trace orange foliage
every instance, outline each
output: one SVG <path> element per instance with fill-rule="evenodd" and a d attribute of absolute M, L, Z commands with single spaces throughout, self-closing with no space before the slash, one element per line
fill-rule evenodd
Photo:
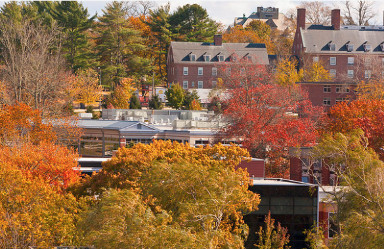
<path fill-rule="evenodd" d="M 41 114 L 39 110 L 35 110 L 23 103 L 20 103 L 15 105 L 5 106 L 5 108 L 0 110 L 0 144 L 5 145 L 15 145 L 26 142 L 29 143 L 36 144 L 42 141 L 53 141 L 57 138 L 55 133 L 54 133 L 52 125 L 48 123 L 44 123 L 42 120 Z"/>
<path fill-rule="evenodd" d="M 265 43 L 267 48 L 268 53 L 272 53 L 275 49 L 274 45 L 269 37 L 263 38 L 262 38 L 254 31 L 250 29 L 245 29 L 241 26 L 236 26 L 231 28 L 229 32 L 223 34 L 223 41 L 227 42 L 236 43 Z"/>
<path fill-rule="evenodd" d="M 384 146 L 384 125 L 383 121 L 384 117 L 384 100 L 378 100 L 362 99 L 360 100 L 356 100 L 349 103 L 345 102 L 340 103 L 331 108 L 329 115 L 325 122 L 325 126 L 323 130 L 324 133 L 329 132 L 335 133 L 337 132 L 346 133 L 356 129 L 362 129 L 369 140 L 369 146 L 372 147 L 383 159 L 384 155 L 382 149 Z"/>

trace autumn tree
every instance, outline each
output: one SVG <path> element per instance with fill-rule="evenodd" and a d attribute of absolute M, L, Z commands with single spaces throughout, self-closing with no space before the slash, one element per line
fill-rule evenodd
<path fill-rule="evenodd" d="M 280 225 L 280 223 L 275 224 L 275 220 L 271 217 L 270 212 L 266 216 L 264 221 L 265 225 L 265 227 L 260 227 L 259 231 L 257 232 L 258 236 L 258 243 L 254 245 L 260 249 L 286 249 L 291 248 L 287 245 L 289 242 L 289 237 L 288 230 Z"/>
<path fill-rule="evenodd" d="M 336 219 L 338 226 L 337 234 L 331 243 L 332 248 L 357 248 L 362 247 L 375 248 L 379 248 L 383 240 L 382 231 L 382 224 L 383 220 L 382 213 L 383 201 L 382 192 L 384 188 L 382 180 L 381 180 L 384 175 L 384 165 L 377 155 L 369 146 L 369 140 L 364 136 L 364 132 L 360 130 L 355 130 L 348 133 L 337 133 L 325 135 L 316 148 L 317 155 L 322 157 L 328 165 L 334 165 L 335 171 L 339 176 L 340 184 L 345 187 L 334 193 L 333 200 L 337 200 Z"/>
<path fill-rule="evenodd" d="M 300 82 L 303 78 L 303 70 L 297 70 L 297 61 L 286 58 L 287 59 L 281 59 L 278 63 L 276 67 L 276 71 L 274 75 L 275 79 L 275 81 L 278 85 L 286 87 L 294 87 L 294 86 L 296 82 Z"/>
<path fill-rule="evenodd" d="M 309 145 L 315 143 L 317 136 L 317 118 L 315 114 L 321 112 L 318 108 L 314 108 L 306 96 L 308 96 L 298 88 L 288 88 L 272 82 L 265 68 L 249 63 L 232 63 L 224 66 L 223 74 L 227 74 L 223 79 L 228 88 L 229 98 L 227 101 L 227 106 L 224 111 L 224 116 L 230 124 L 221 131 L 224 138 L 231 139 L 238 139 L 242 141 L 242 145 L 249 150 L 252 156 L 267 159 L 267 175 L 271 176 L 286 177 L 288 173 L 287 148 L 292 147 Z M 229 74 L 228 66 L 231 69 Z"/>
<path fill-rule="evenodd" d="M 150 99 L 148 104 L 150 109 L 158 110 L 163 108 L 163 105 L 158 95 L 153 95 L 151 99 Z"/>
<path fill-rule="evenodd" d="M 133 94 L 130 99 L 130 109 L 141 109 L 141 104 L 139 98 L 134 94 Z"/>
<path fill-rule="evenodd" d="M 215 247 L 241 247 L 242 243 L 241 235 L 244 231 L 244 223 L 242 219 L 242 212 L 253 211 L 259 201 L 258 196 L 248 190 L 249 178 L 247 172 L 240 169 L 235 170 L 235 166 L 239 164 L 241 160 L 248 156 L 247 151 L 237 146 L 224 146 L 219 144 L 211 147 L 204 147 L 194 148 L 188 144 L 166 141 L 155 141 L 148 145 L 138 143 L 131 148 L 121 148 L 114 157 L 103 166 L 103 170 L 95 176 L 86 179 L 74 192 L 101 193 L 103 187 L 138 190 L 145 199 L 153 200 L 153 208 L 159 207 L 172 215 L 172 225 L 178 224 L 187 229 L 197 236 L 207 239 Z"/>
<path fill-rule="evenodd" d="M 178 84 L 173 84 L 165 93 L 168 102 L 170 106 L 176 109 L 180 109 L 182 106 L 185 98 L 184 91 L 180 85 Z"/>
<path fill-rule="evenodd" d="M 100 100 L 102 93 L 102 86 L 100 86 L 98 73 L 92 69 L 86 69 L 84 70 L 80 70 L 75 74 L 68 76 L 68 80 L 69 82 L 68 86 L 66 90 L 69 101 L 70 102 L 76 101 L 88 105 Z"/>
<path fill-rule="evenodd" d="M 369 146 L 375 150 L 381 158 L 383 157 L 383 153 L 382 149 L 384 145 L 383 136 L 383 129 L 384 131 L 382 120 L 384 112 L 384 100 L 377 100 L 363 99 L 349 102 L 342 102 L 332 107 L 329 113 L 329 118 L 325 121 L 324 132 L 337 132 L 346 133 L 356 129 L 362 129 L 369 140 Z"/>
<path fill-rule="evenodd" d="M 170 224 L 172 220 L 170 215 L 165 210 L 157 210 L 157 212 L 153 212 L 147 202 L 138 194 L 130 190 L 119 190 L 111 189 L 104 192 L 100 199 L 99 203 L 86 212 L 79 227 L 85 236 L 83 243 L 95 246 L 99 248 L 167 248 L 176 247 L 203 248 L 202 241 L 196 236 L 189 231 L 181 227 Z"/>
<path fill-rule="evenodd" d="M 71 194 L 67 194 L 59 193 L 53 188 L 41 177 L 37 176 L 32 178 L 26 174 L 12 162 L 7 161 L 2 157 L 0 165 L 0 248 L 27 248 L 31 246 L 36 247 L 51 247 L 59 245 L 77 245 L 77 234 L 76 227 L 77 213 L 81 205 L 76 200 Z M 33 162 L 31 158 L 31 164 L 36 164 L 38 161 Z M 28 157 L 22 160 L 28 160 Z"/>
<path fill-rule="evenodd" d="M 129 109 L 130 106 L 129 101 L 132 96 L 136 90 L 136 87 L 134 82 L 132 78 L 123 78 L 120 82 L 120 83 L 115 89 L 111 97 L 108 101 L 114 108 L 125 109 Z"/>
<path fill-rule="evenodd" d="M 199 96 L 196 90 L 190 90 L 192 91 L 185 90 L 184 92 L 184 96 L 183 109 L 192 110 L 201 110 Z"/>

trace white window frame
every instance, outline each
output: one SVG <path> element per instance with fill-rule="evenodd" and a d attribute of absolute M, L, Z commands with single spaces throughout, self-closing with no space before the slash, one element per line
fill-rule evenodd
<path fill-rule="evenodd" d="M 217 68 L 216 67 L 212 67 L 212 76 L 217 76 Z"/>
<path fill-rule="evenodd" d="M 191 84 L 191 88 L 194 88 L 195 86 L 194 81 L 192 81 Z"/>
<path fill-rule="evenodd" d="M 198 75 L 201 76 L 203 75 L 203 67 L 198 67 Z"/>
<path fill-rule="evenodd" d="M 212 81 L 212 86 L 213 88 L 217 86 L 217 81 Z"/>
<path fill-rule="evenodd" d="M 348 61 L 347 64 L 350 65 L 354 65 L 354 57 L 348 57 Z"/>
<path fill-rule="evenodd" d="M 183 81 L 183 89 L 188 89 L 188 81 Z"/>
<path fill-rule="evenodd" d="M 336 76 L 336 69 L 330 69 L 329 72 L 331 77 L 335 78 Z"/>
<path fill-rule="evenodd" d="M 217 56 L 218 58 L 219 63 L 220 62 L 224 62 L 225 58 L 224 59 L 224 55 L 219 55 Z"/>
<path fill-rule="evenodd" d="M 331 98 L 327 97 L 326 97 L 324 98 L 323 99 L 323 106 L 330 106 L 331 104 Z"/>
<path fill-rule="evenodd" d="M 190 61 L 196 61 L 196 55 L 194 54 L 190 54 Z"/>
<path fill-rule="evenodd" d="M 336 61 L 336 57 L 330 57 L 330 65 L 334 66 L 334 64 L 335 66 L 337 62 Z"/>
<path fill-rule="evenodd" d="M 364 75 L 366 79 L 372 78 L 371 77 L 371 72 L 372 74 L 371 70 L 365 70 L 365 71 Z"/>
<path fill-rule="evenodd" d="M 204 60 L 205 62 L 209 62 L 211 60 L 211 56 L 209 55 L 204 55 Z"/>
<path fill-rule="evenodd" d="M 201 89 L 203 88 L 203 81 L 198 81 L 198 88 Z"/>
<path fill-rule="evenodd" d="M 323 85 L 323 93 L 330 93 L 331 91 L 331 86 L 329 85 Z"/>
<path fill-rule="evenodd" d="M 354 76 L 354 70 L 347 70 L 347 74 L 348 78 L 353 78 Z"/>
<path fill-rule="evenodd" d="M 319 58 L 320 57 L 316 56 L 314 57 L 313 58 L 313 63 L 318 63 L 319 62 Z"/>
<path fill-rule="evenodd" d="M 183 75 L 188 75 L 189 68 L 187 67 L 183 67 Z"/>

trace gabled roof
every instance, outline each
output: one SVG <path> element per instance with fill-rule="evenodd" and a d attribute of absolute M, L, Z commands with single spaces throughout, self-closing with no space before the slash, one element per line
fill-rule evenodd
<path fill-rule="evenodd" d="M 238 58 L 242 58 L 246 56 L 251 55 L 254 63 L 258 64 L 265 65 L 269 64 L 267 51 L 265 44 L 257 43 L 224 43 L 220 46 L 216 46 L 212 43 L 192 42 L 171 42 L 170 49 L 173 54 L 173 58 L 175 63 L 218 63 L 218 55 L 223 55 L 225 61 L 229 61 L 230 56 L 235 53 Z M 190 53 L 196 55 L 196 61 L 190 61 L 189 57 Z M 208 62 L 204 61 L 204 55 L 210 55 L 210 61 Z"/>
<path fill-rule="evenodd" d="M 342 29 L 338 30 L 328 29 L 327 26 L 313 25 L 307 29 L 302 29 L 300 30 L 303 42 L 303 47 L 306 48 L 306 53 L 340 53 L 367 54 L 365 55 L 374 54 L 384 54 L 381 48 L 380 44 L 384 43 L 384 31 L 382 30 L 347 29 Z M 347 49 L 347 44 L 353 45 L 353 50 L 349 53 Z M 364 44 L 369 44 L 371 47 L 370 51 L 365 51 Z M 328 48 L 330 43 L 334 44 L 335 48 L 334 52 Z"/>

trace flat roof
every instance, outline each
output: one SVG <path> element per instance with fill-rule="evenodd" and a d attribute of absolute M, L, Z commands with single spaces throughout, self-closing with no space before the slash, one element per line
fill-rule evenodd
<path fill-rule="evenodd" d="M 266 185 L 285 186 L 316 186 L 318 185 L 314 184 L 302 182 L 291 180 L 280 178 L 259 178 L 255 179 L 251 179 L 253 180 L 253 185 Z"/>

